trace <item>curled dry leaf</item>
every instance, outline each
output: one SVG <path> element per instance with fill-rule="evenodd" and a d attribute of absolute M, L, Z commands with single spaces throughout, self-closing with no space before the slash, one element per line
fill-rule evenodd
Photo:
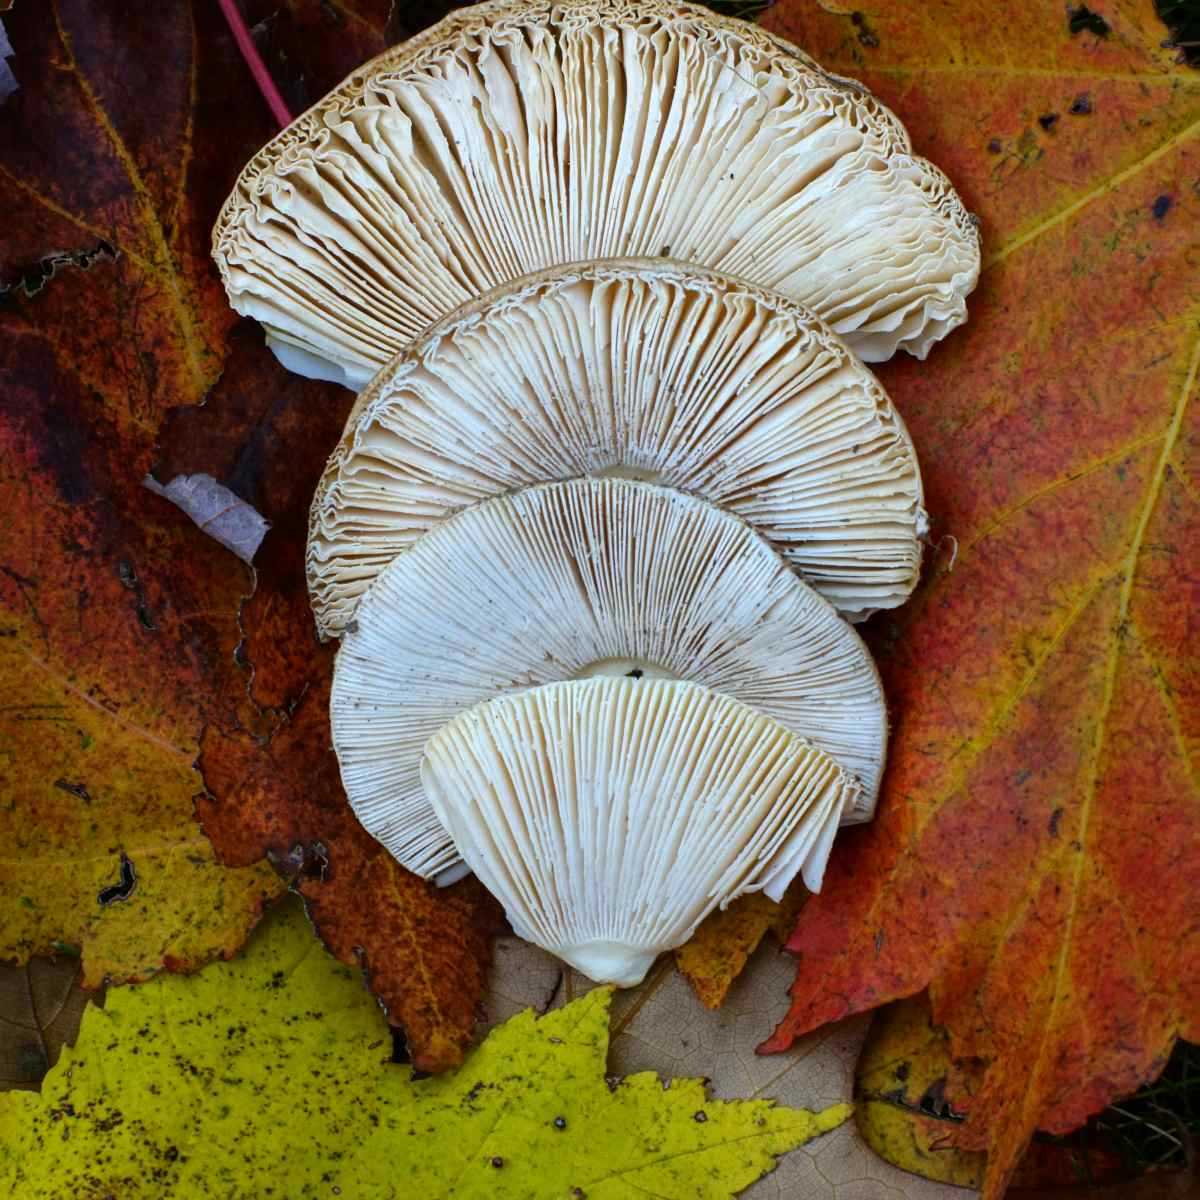
<path fill-rule="evenodd" d="M 908 608 L 878 629 L 879 662 L 896 719 L 879 821 L 838 844 L 823 893 L 806 904 L 791 944 L 801 957 L 792 1010 L 768 1046 L 777 1050 L 824 1022 L 930 987 L 934 1018 L 948 1029 L 953 1055 L 990 1063 L 954 1141 L 989 1153 L 988 1196 L 998 1196 L 1035 1127 L 1062 1132 L 1158 1073 L 1176 1036 L 1200 1037 L 1200 952 L 1194 899 L 1200 892 L 1200 809 L 1196 789 L 1200 709 L 1194 561 L 1200 540 L 1198 385 L 1200 290 L 1200 77 L 1173 60 L 1150 0 L 1105 5 L 1109 37 L 1072 36 L 1060 11 L 1033 0 L 1007 5 L 1001 22 L 990 2 L 943 6 L 899 0 L 871 15 L 869 47 L 848 6 L 779 3 L 765 21 L 835 68 L 857 74 L 904 117 L 919 149 L 938 157 L 982 221 L 986 260 L 967 329 L 948 340 L 925 370 L 895 362 L 880 372 L 922 455 L 928 508 L 959 545 L 953 572 L 933 570 Z"/>
<path fill-rule="evenodd" d="M 199 528 L 246 563 L 251 564 L 270 524 L 259 513 L 231 490 L 205 473 L 176 475 L 164 487 L 151 474 L 144 477 L 143 484 L 151 492 L 173 502 L 194 521 Z"/>

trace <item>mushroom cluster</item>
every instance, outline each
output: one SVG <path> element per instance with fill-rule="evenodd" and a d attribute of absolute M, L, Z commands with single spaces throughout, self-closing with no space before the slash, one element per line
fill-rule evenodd
<path fill-rule="evenodd" d="M 330 705 L 333 740 L 349 801 L 363 824 L 407 868 L 444 885 L 471 871 L 502 901 L 514 930 L 598 980 L 634 985 L 659 953 L 685 942 L 706 914 L 750 890 L 778 898 L 794 876 L 817 891 L 838 826 L 872 817 L 885 759 L 888 719 L 878 673 L 852 622 L 903 603 L 917 581 L 926 522 L 918 461 L 902 420 L 865 364 L 903 349 L 919 357 L 963 319 L 980 264 L 977 228 L 942 173 L 913 152 L 900 121 L 855 82 L 828 74 L 797 49 L 749 25 L 671 0 L 494 0 L 462 11 L 364 66 L 264 148 L 244 170 L 214 229 L 214 253 L 234 309 L 257 318 L 286 367 L 362 389 L 313 499 L 306 570 L 319 635 L 341 638 Z"/>

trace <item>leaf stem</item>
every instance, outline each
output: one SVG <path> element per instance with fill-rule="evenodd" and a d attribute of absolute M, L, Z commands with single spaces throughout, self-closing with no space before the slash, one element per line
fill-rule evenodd
<path fill-rule="evenodd" d="M 233 35 L 238 48 L 259 90 L 281 128 L 291 123 L 292 116 L 255 45 L 249 30 L 237 6 L 236 0 L 217 0 L 220 8 Z"/>

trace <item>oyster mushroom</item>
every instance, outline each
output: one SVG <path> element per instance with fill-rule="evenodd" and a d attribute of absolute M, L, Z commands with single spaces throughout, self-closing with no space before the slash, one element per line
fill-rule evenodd
<path fill-rule="evenodd" d="M 979 276 L 979 238 L 974 224 L 942 172 L 914 154 L 901 122 L 859 84 L 826 73 L 802 52 L 753 26 L 674 0 L 496 0 L 460 11 L 362 67 L 260 151 L 244 169 L 214 228 L 214 254 L 233 308 L 262 322 L 277 354 L 293 369 L 361 387 L 396 351 L 442 316 L 504 281 L 563 263 L 621 256 L 672 257 L 709 266 L 781 292 L 815 310 L 867 361 L 882 360 L 902 348 L 918 356 L 965 319 L 965 299 Z"/>
<path fill-rule="evenodd" d="M 832 758 L 741 703 L 695 684 L 664 680 L 601 678 L 545 685 L 469 708 L 429 739 L 420 771 L 426 792 L 470 868 L 502 903 L 515 932 L 568 962 L 594 980 L 632 986 L 640 982 L 658 954 L 686 942 L 705 915 L 745 892 L 761 890 L 777 901 L 798 869 L 810 890 L 818 891 L 839 815 L 858 787 Z"/>
<path fill-rule="evenodd" d="M 459 857 L 420 786 L 419 765 L 425 741 L 465 708 L 502 694 L 557 681 L 601 675 L 692 680 L 750 706 L 830 754 L 863 784 L 841 820 L 866 820 L 872 812 L 885 754 L 887 713 L 872 658 L 853 629 L 744 522 L 700 498 L 654 484 L 612 477 L 545 484 L 483 502 L 436 526 L 383 571 L 363 598 L 336 660 L 331 700 L 333 739 L 349 801 L 361 822 L 406 868 L 447 881 Z"/>
<path fill-rule="evenodd" d="M 851 619 L 904 602 L 918 578 L 924 516 L 919 468 L 905 426 L 873 376 L 825 325 L 792 301 L 700 269 L 648 260 L 613 261 L 560 268 L 499 289 L 440 323 L 388 365 L 361 395 L 313 500 L 308 551 L 309 587 L 320 633 L 337 635 L 377 572 L 442 518 L 482 498 L 543 481 L 589 474 L 627 474 L 698 493 L 748 520 L 830 601 Z"/>

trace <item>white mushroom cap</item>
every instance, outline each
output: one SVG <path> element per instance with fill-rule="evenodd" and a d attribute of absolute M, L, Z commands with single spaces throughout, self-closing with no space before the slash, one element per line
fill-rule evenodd
<path fill-rule="evenodd" d="M 818 891 L 839 814 L 859 787 L 830 757 L 745 705 L 700 686 L 676 681 L 606 678 L 552 684 L 472 707 L 442 728 L 427 744 L 420 776 L 434 809 L 472 870 L 503 905 L 515 932 L 565 960 L 594 980 L 632 986 L 640 982 L 658 955 L 687 941 L 706 914 L 746 892 L 762 890 L 777 901 L 799 867 L 808 888 Z"/>
<path fill-rule="evenodd" d="M 845 820 L 866 820 L 872 812 L 885 755 L 886 715 L 882 689 L 871 657 L 854 630 L 745 523 L 704 500 L 659 485 L 605 477 L 546 484 L 484 502 L 438 525 L 385 568 L 363 598 L 336 660 L 331 701 L 333 739 L 350 803 L 362 823 L 406 868 L 433 877 L 456 864 L 457 854 L 419 785 L 419 762 L 427 739 L 465 708 L 502 694 L 555 681 L 630 673 L 695 681 L 748 705 L 814 743 L 862 781 L 863 791 Z"/>
<path fill-rule="evenodd" d="M 859 84 L 828 74 L 795 48 L 754 27 L 675 0 L 498 0 L 461 11 L 365 65 L 267 145 L 245 168 L 214 227 L 214 254 L 234 309 L 264 323 L 272 346 L 303 349 L 288 365 L 362 386 L 396 351 L 443 315 L 506 280 L 567 262 L 625 256 L 668 257 L 702 264 L 780 291 L 814 309 L 869 362 L 905 349 L 919 357 L 961 321 L 979 270 L 979 233 L 943 173 L 913 152 L 899 120 Z"/>
<path fill-rule="evenodd" d="M 375 574 L 440 519 L 479 499 L 539 482 L 588 474 L 625 474 L 696 492 L 747 519 L 825 596 L 850 619 L 903 603 L 916 583 L 920 562 L 921 482 L 916 457 L 903 423 L 873 376 L 825 325 L 792 301 L 699 269 L 648 260 L 617 260 L 557 269 L 498 290 L 439 324 L 380 373 L 361 396 L 313 500 L 307 570 L 318 628 L 323 635 L 340 633 Z"/>

